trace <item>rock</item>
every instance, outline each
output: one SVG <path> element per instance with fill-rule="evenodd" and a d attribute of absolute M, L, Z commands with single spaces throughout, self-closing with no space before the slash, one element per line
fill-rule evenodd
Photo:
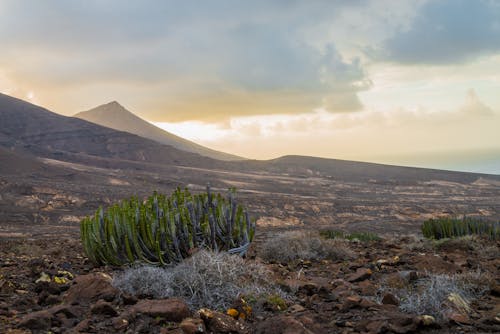
<path fill-rule="evenodd" d="M 377 291 L 377 287 L 372 283 L 368 280 L 365 280 L 358 283 L 358 291 L 363 295 L 368 296 L 372 296 L 376 295 Z"/>
<path fill-rule="evenodd" d="M 69 289 L 63 299 L 67 303 L 72 304 L 76 303 L 85 304 L 102 299 L 108 301 L 112 301 L 118 295 L 119 291 L 111 285 L 112 277 L 104 273 L 93 273 L 90 274 L 78 276 L 74 279 L 74 283 Z"/>
<path fill-rule="evenodd" d="M 60 304 L 62 300 L 60 296 L 50 295 L 49 295 L 44 301 L 46 305 L 53 305 Z"/>
<path fill-rule="evenodd" d="M 57 305 L 52 307 L 46 310 L 49 312 L 53 315 L 63 314 L 68 318 L 76 318 L 84 312 L 81 308 L 73 306 L 66 304 L 60 304 L 62 305 Z"/>
<path fill-rule="evenodd" d="M 422 315 L 417 317 L 416 317 L 414 321 L 419 325 L 427 327 L 436 325 L 436 320 L 433 316 L 427 315 Z"/>
<path fill-rule="evenodd" d="M 311 296 L 319 292 L 320 287 L 316 283 L 312 282 L 306 282 L 300 286 L 298 290 L 299 293 L 302 293 L 308 296 Z"/>
<path fill-rule="evenodd" d="M 143 314 L 152 317 L 160 317 L 167 321 L 180 322 L 184 319 L 190 316 L 189 308 L 184 300 L 177 298 L 168 298 L 170 299 L 147 300 L 141 300 L 130 308 L 122 317 L 129 320 L 136 317 L 137 314 Z"/>
<path fill-rule="evenodd" d="M 352 274 L 348 276 L 347 281 L 352 283 L 362 281 L 368 279 L 372 274 L 373 273 L 371 269 L 365 268 L 358 268 L 355 273 Z"/>
<path fill-rule="evenodd" d="M 94 314 L 98 315 L 115 316 L 117 315 L 117 312 L 112 305 L 112 304 L 101 299 L 96 304 L 92 305 L 91 309 L 91 313 Z"/>
<path fill-rule="evenodd" d="M 42 272 L 40 276 L 35 282 L 35 283 L 46 282 L 48 283 L 51 282 L 51 278 L 50 275 L 49 275 L 44 272 Z"/>
<path fill-rule="evenodd" d="M 446 315 L 449 321 L 453 323 L 470 325 L 473 323 L 472 322 L 470 318 L 467 314 L 459 313 L 451 313 Z"/>
<path fill-rule="evenodd" d="M 354 296 L 349 296 L 345 299 L 343 303 L 340 307 L 340 310 L 345 312 L 353 308 L 358 307 L 360 306 L 362 299 L 362 298 L 356 295 L 352 295 Z"/>
<path fill-rule="evenodd" d="M 72 329 L 70 333 L 86 333 L 89 331 L 90 325 L 90 321 L 89 319 L 85 319 L 80 322 Z"/>
<path fill-rule="evenodd" d="M 18 327 L 33 330 L 47 330 L 51 328 L 52 316 L 50 312 L 46 310 L 42 310 L 37 312 L 31 313 L 23 317 L 19 323 Z"/>
<path fill-rule="evenodd" d="M 375 321 L 370 321 L 369 323 L 365 325 L 366 332 L 370 333 L 371 334 L 375 334 L 382 333 L 386 331 L 387 323 L 387 321 L 381 320 L 373 320 Z"/>
<path fill-rule="evenodd" d="M 494 286 L 493 286 L 490 291 L 490 294 L 494 296 L 500 297 L 500 285 L 498 284 Z"/>
<path fill-rule="evenodd" d="M 280 282 L 279 283 L 280 287 L 285 291 L 291 293 L 295 293 L 301 289 L 307 282 L 295 279 L 287 279 Z"/>
<path fill-rule="evenodd" d="M 196 318 L 186 318 L 181 322 L 180 327 L 182 330 L 184 334 L 193 334 L 206 333 L 206 330 L 205 325 L 202 319 Z"/>
<path fill-rule="evenodd" d="M 387 304 L 399 306 L 399 302 L 398 298 L 391 293 L 385 293 L 383 297 L 381 302 L 383 303 L 381 304 Z"/>
<path fill-rule="evenodd" d="M 128 327 L 129 323 L 129 321 L 125 319 L 121 318 L 115 318 L 112 323 L 115 330 L 122 330 Z"/>
<path fill-rule="evenodd" d="M 125 293 L 121 295 L 124 305 L 133 305 L 137 303 L 138 302 L 138 298 L 136 296 L 128 294 L 129 293 Z"/>
<path fill-rule="evenodd" d="M 364 298 L 363 297 L 360 303 L 359 302 L 360 307 L 365 308 L 367 309 L 372 307 L 376 307 L 377 305 L 376 303 L 368 299 Z"/>
<path fill-rule="evenodd" d="M 304 307 L 299 304 L 295 304 L 291 306 L 288 309 L 289 312 L 292 313 L 302 312 L 306 309 Z"/>
<path fill-rule="evenodd" d="M 68 286 L 58 284 L 54 282 L 48 281 L 50 282 L 44 281 L 40 281 L 35 285 L 34 290 L 37 293 L 44 293 L 55 295 L 59 295 L 62 291 L 67 290 Z"/>
<path fill-rule="evenodd" d="M 265 334 L 269 333 L 278 334 L 312 334 L 313 332 L 304 327 L 302 323 L 290 316 L 281 315 L 269 318 L 259 323 L 256 327 L 254 333 L 257 334 Z"/>
<path fill-rule="evenodd" d="M 241 323 L 228 315 L 218 312 L 207 309 L 202 309 L 198 311 L 198 312 L 206 327 L 209 332 L 218 333 L 236 333 L 241 334 L 249 332 L 247 328 Z"/>

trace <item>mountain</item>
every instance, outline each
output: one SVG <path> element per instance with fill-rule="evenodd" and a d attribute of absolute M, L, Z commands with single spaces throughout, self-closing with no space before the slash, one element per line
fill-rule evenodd
<path fill-rule="evenodd" d="M 90 110 L 81 112 L 73 116 L 84 120 L 120 131 L 125 131 L 146 138 L 153 140 L 162 144 L 169 145 L 183 151 L 191 152 L 215 159 L 229 161 L 244 160 L 244 158 L 218 151 L 210 149 L 185 139 L 163 130 L 149 123 L 126 109 L 116 101 L 98 106 Z"/>
<path fill-rule="evenodd" d="M 238 196 L 260 220 L 261 226 L 332 226 L 356 230 L 399 231 L 417 231 L 423 219 L 444 215 L 461 215 L 500 218 L 500 175 L 491 175 L 455 172 L 301 156 L 286 156 L 271 160 L 220 161 L 174 148 L 133 134 L 104 127 L 78 118 L 61 116 L 39 106 L 0 93 L 0 222 L 12 225 L 11 232 L 20 231 L 24 234 L 34 223 L 37 227 L 36 233 L 53 233 L 54 228 L 66 230 L 68 222 L 77 222 L 82 217 L 93 213 L 100 206 L 105 206 L 133 195 L 143 199 L 155 190 L 161 193 L 169 193 L 177 187 L 186 187 L 194 191 L 204 190 L 208 182 L 219 193 L 233 187 L 239 188 Z"/>
<path fill-rule="evenodd" d="M 107 158 L 167 165 L 182 165 L 211 167 L 218 166 L 219 161 L 205 157 L 195 153 L 186 152 L 127 132 L 119 131 L 98 125 L 78 118 L 62 116 L 46 109 L 0 93 L 0 146 L 18 151 L 28 152 L 36 156 L 54 158 L 65 160 L 77 160 L 81 162 L 91 158 Z"/>

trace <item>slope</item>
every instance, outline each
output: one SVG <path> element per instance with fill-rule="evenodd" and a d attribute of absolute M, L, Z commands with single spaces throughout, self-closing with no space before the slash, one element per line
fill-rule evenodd
<path fill-rule="evenodd" d="M 55 157 L 63 160 L 73 156 L 89 156 L 145 162 L 167 165 L 184 165 L 209 167 L 216 166 L 219 162 L 215 160 L 192 153 L 179 150 L 171 146 L 163 145 L 154 141 L 125 132 L 115 130 L 91 123 L 78 118 L 61 116 L 48 110 L 19 99 L 18 99 L 0 93 L 0 146 L 28 152 L 38 156 L 47 157 Z"/>
<path fill-rule="evenodd" d="M 243 160 L 244 158 L 210 149 L 163 130 L 149 123 L 126 109 L 116 101 L 108 103 L 89 110 L 79 113 L 73 116 L 90 122 L 121 131 L 125 131 L 146 138 L 153 140 L 162 144 L 168 145 L 184 151 L 196 153 L 215 159 L 228 161 Z"/>

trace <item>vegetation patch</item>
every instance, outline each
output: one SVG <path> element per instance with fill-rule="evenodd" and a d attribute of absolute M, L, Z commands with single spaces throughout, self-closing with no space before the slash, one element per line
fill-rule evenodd
<path fill-rule="evenodd" d="M 413 282 L 401 286 L 393 285 L 388 282 L 382 287 L 382 292 L 391 292 L 400 300 L 400 309 L 411 314 L 430 315 L 434 316 L 437 320 L 444 320 L 447 314 L 458 309 L 463 312 L 467 311 L 471 302 L 479 297 L 489 290 L 491 280 L 490 276 L 478 271 L 461 274 L 428 274 L 424 277 Z"/>
<path fill-rule="evenodd" d="M 317 233 L 301 231 L 296 232 L 287 232 L 270 239 L 263 244 L 259 249 L 259 255 L 265 260 L 270 262 L 283 263 L 296 260 L 320 260 L 325 259 L 337 260 L 354 259 L 354 253 L 350 250 L 348 242 L 342 239 L 327 239 L 320 237 Z"/>
<path fill-rule="evenodd" d="M 448 217 L 444 218 L 430 219 L 424 222 L 422 226 L 422 232 L 425 237 L 431 239 L 453 238 L 471 235 L 479 235 L 495 240 L 500 240 L 500 222 L 495 222 L 463 217 L 465 218 L 454 218 Z"/>
<path fill-rule="evenodd" d="M 163 265 L 180 262 L 196 249 L 204 248 L 216 251 L 224 250 L 233 253 L 245 254 L 253 238 L 255 229 L 255 221 L 251 221 L 245 207 L 236 203 L 234 191 L 229 191 L 226 198 L 219 194 L 212 194 L 208 186 L 206 193 L 193 195 L 187 190 L 178 189 L 169 197 L 156 193 L 143 202 L 135 197 L 110 207 L 105 211 L 101 208 L 91 217 L 85 218 L 81 223 L 81 238 L 85 252 L 91 261 L 98 265 L 103 264 L 121 265 L 128 263 L 143 262 L 156 265 Z"/>
<path fill-rule="evenodd" d="M 239 297 L 247 295 L 258 296 L 284 296 L 283 292 L 272 283 L 271 274 L 265 266 L 257 263 L 249 263 L 237 255 L 231 255 L 226 252 L 214 252 L 202 250 L 180 263 L 174 266 L 162 268 L 155 266 L 139 266 L 127 269 L 114 276 L 113 285 L 121 290 L 136 296 L 158 298 L 180 297 L 185 299 L 195 310 L 204 307 L 220 310 L 227 310 Z"/>
<path fill-rule="evenodd" d="M 364 242 L 375 241 L 382 240 L 377 234 L 370 232 L 362 232 L 344 233 L 343 231 L 327 229 L 320 231 L 320 235 L 325 238 L 330 239 L 339 239 L 354 240 L 358 240 Z"/>

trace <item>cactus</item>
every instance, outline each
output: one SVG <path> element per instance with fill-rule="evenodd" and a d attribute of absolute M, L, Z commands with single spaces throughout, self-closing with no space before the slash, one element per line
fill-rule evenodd
<path fill-rule="evenodd" d="M 205 248 L 218 251 L 223 250 L 233 254 L 245 255 L 255 232 L 255 220 L 251 221 L 244 207 L 236 203 L 234 189 L 229 191 L 226 198 L 219 194 L 213 194 L 207 185 L 207 193 L 193 195 L 186 189 L 177 188 L 170 197 L 156 193 L 143 202 L 135 197 L 112 206 L 105 210 L 99 207 L 94 216 L 84 218 L 81 222 L 81 237 L 84 250 L 90 260 L 97 265 L 107 264 L 116 265 L 138 262 L 143 262 L 155 265 L 165 265 L 182 261 L 196 248 Z"/>
<path fill-rule="evenodd" d="M 475 219 L 465 217 L 461 219 L 460 218 L 445 218 L 431 219 L 424 222 L 422 226 L 422 232 L 425 238 L 436 239 L 451 238 L 474 234 L 484 236 L 494 240 L 500 240 L 500 222 L 494 222 L 482 220 L 473 220 Z"/>

